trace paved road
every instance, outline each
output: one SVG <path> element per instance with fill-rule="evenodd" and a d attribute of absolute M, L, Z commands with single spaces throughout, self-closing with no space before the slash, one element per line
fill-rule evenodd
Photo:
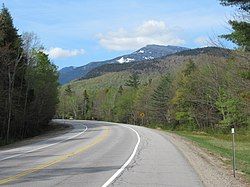
<path fill-rule="evenodd" d="M 142 127 L 127 125 L 121 125 L 105 122 L 69 120 L 64 122 L 73 124 L 74 129 L 68 133 L 43 141 L 13 149 L 5 150 L 0 151 L 0 185 L 25 187 L 30 186 L 92 186 L 96 187 L 115 186 L 172 186 L 188 187 L 203 186 L 195 172 L 180 152 L 168 141 L 168 137 L 156 131 Z M 59 119 L 58 122 L 63 122 Z"/>

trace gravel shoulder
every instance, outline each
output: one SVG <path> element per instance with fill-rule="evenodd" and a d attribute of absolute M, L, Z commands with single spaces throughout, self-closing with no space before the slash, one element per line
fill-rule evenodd
<path fill-rule="evenodd" d="M 177 147 L 197 173 L 204 185 L 208 187 L 213 186 L 224 187 L 245 187 L 250 186 L 246 181 L 242 178 L 240 173 L 235 173 L 237 174 L 236 178 L 233 177 L 231 168 L 229 166 L 222 162 L 222 158 L 200 147 L 193 142 L 185 138 L 175 134 L 159 130 L 156 130 L 165 137 L 173 144 Z"/>

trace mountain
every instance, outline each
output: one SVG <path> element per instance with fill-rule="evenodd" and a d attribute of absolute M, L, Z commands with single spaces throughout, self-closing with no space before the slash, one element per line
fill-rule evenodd
<path fill-rule="evenodd" d="M 112 60 L 114 62 L 122 63 L 135 62 L 141 61 L 150 60 L 164 56 L 165 56 L 179 52 L 183 51 L 188 50 L 188 48 L 176 46 L 170 46 L 152 45 L 148 45 L 130 54 L 118 57 Z"/>
<path fill-rule="evenodd" d="M 92 62 L 86 65 L 78 67 L 71 67 L 73 66 L 62 68 L 59 72 L 59 83 L 61 84 L 65 84 L 71 81 L 81 77 L 85 75 L 91 70 L 97 67 L 105 64 L 107 62 L 105 61 L 101 61 L 99 62 Z"/>
<path fill-rule="evenodd" d="M 149 73 L 154 71 L 161 72 L 167 69 L 175 68 L 177 66 L 188 60 L 193 59 L 204 58 L 202 57 L 208 58 L 209 55 L 211 59 L 212 58 L 227 58 L 232 50 L 216 47 L 206 47 L 202 48 L 190 49 L 178 52 L 168 55 L 148 60 L 144 60 L 133 62 L 123 63 L 105 64 L 101 66 L 95 68 L 91 70 L 86 74 L 78 80 L 81 80 L 88 79 L 100 76 L 108 73 L 125 71 L 136 72 L 147 72 Z M 136 51 L 138 53 L 139 51 L 140 50 Z"/>
<path fill-rule="evenodd" d="M 86 75 L 92 70 L 103 65 L 110 64 L 122 64 L 134 62 L 146 61 L 158 58 L 187 50 L 188 50 L 188 48 L 176 46 L 172 46 L 168 45 L 169 46 L 155 45 L 148 45 L 130 54 L 120 56 L 110 60 L 94 62 L 89 63 L 86 65 L 78 67 L 71 67 L 73 66 L 62 68 L 59 72 L 59 81 L 61 84 L 65 84 L 73 80 L 75 80 L 85 76 Z"/>

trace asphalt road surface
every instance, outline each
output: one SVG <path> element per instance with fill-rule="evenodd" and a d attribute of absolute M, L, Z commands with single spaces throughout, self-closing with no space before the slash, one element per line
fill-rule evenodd
<path fill-rule="evenodd" d="M 168 141 L 167 135 L 163 135 L 154 130 L 143 127 L 104 122 L 68 120 L 69 121 L 56 120 L 59 122 L 64 122 L 72 124 L 74 129 L 67 133 L 47 140 L 16 148 L 0 151 L 0 185 L 25 187 L 32 186 L 40 187 L 49 186 L 89 186 L 94 187 L 117 186 L 153 186 L 161 186 L 190 187 L 203 186 L 198 176 L 178 149 Z"/>

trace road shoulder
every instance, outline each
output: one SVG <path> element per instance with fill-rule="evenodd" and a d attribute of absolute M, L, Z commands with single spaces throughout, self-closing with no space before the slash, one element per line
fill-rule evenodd
<path fill-rule="evenodd" d="M 228 186 L 241 187 L 248 186 L 246 183 L 241 177 L 233 178 L 230 168 L 223 163 L 217 156 L 200 147 L 193 142 L 185 138 L 180 136 L 173 133 L 165 132 L 167 131 L 155 130 L 157 131 L 165 137 L 173 144 L 176 146 L 189 162 L 191 166 L 192 166 L 199 176 L 201 180 L 205 186 Z"/>

